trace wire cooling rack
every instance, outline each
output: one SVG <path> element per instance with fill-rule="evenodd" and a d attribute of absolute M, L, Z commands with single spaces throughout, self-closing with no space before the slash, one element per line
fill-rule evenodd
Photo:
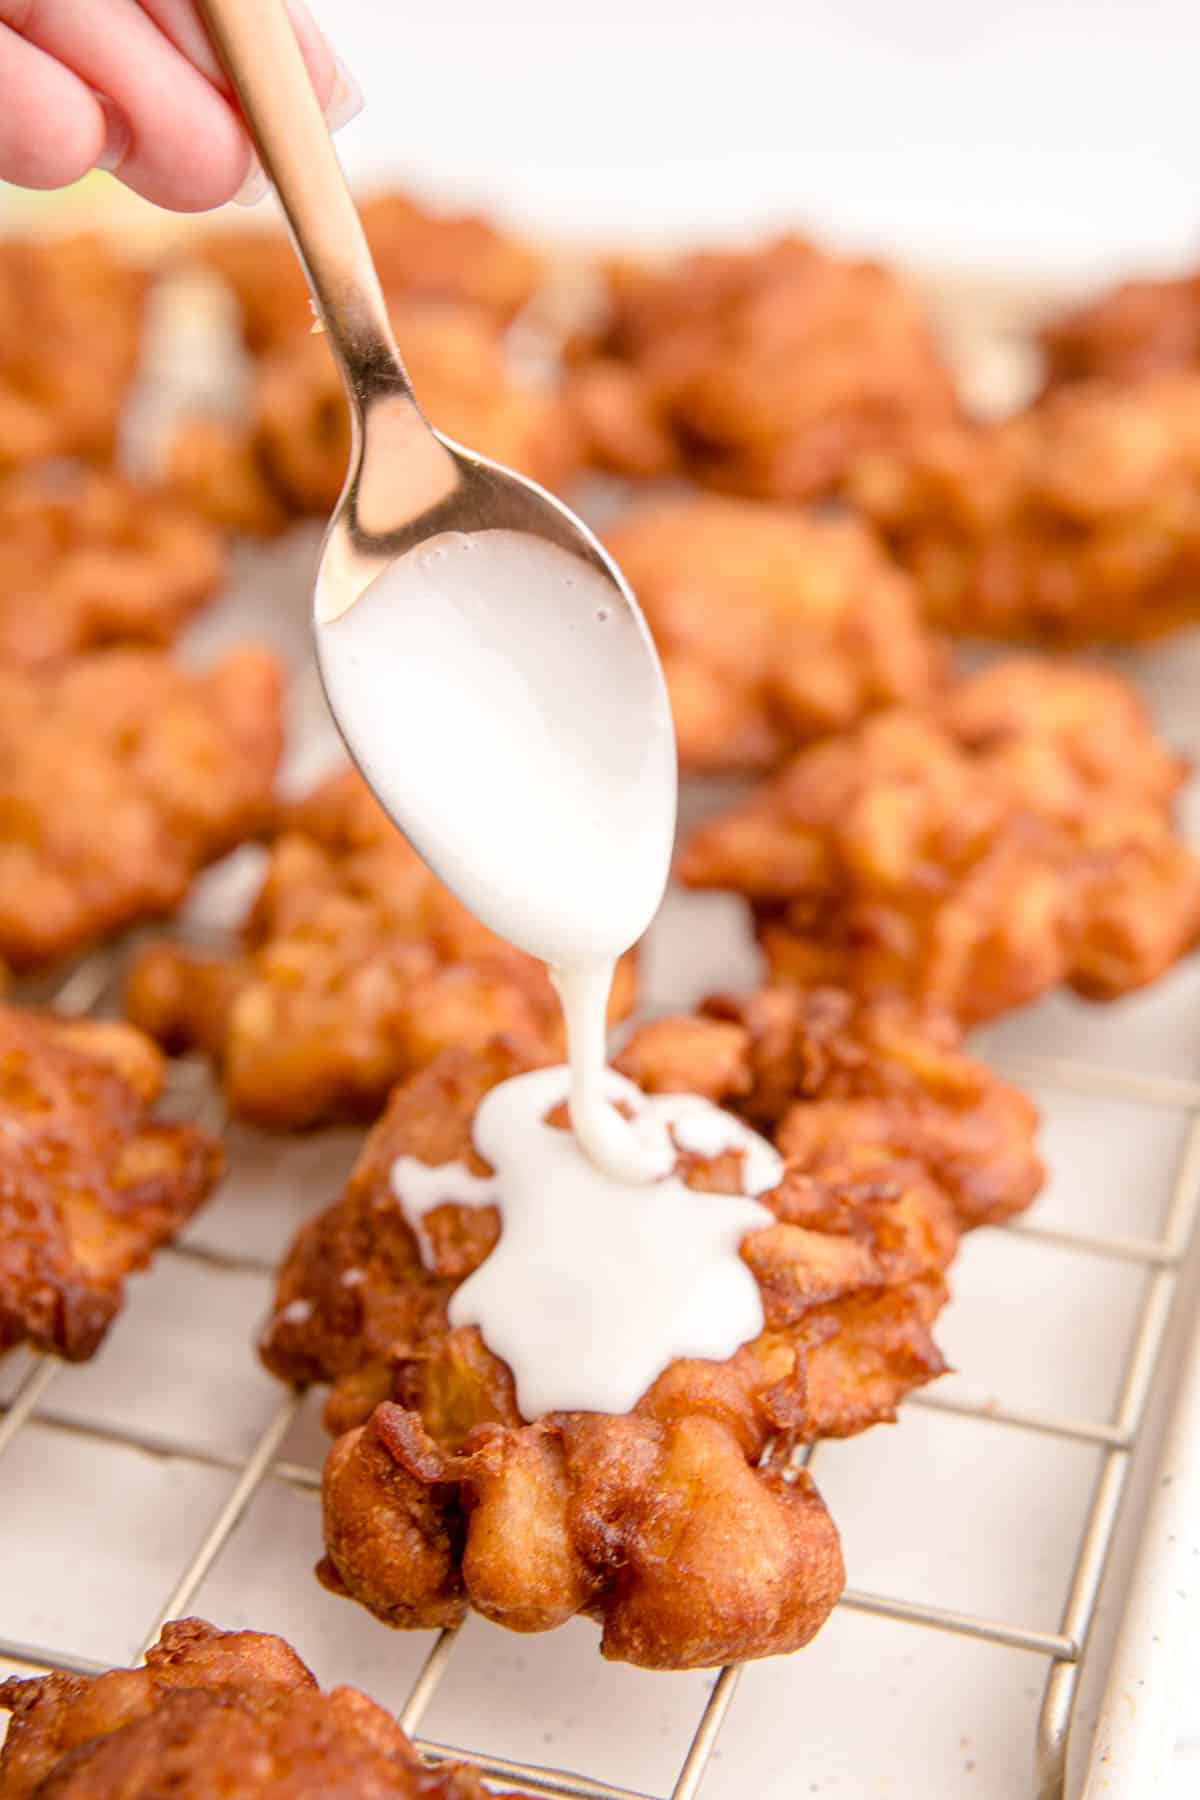
<path fill-rule="evenodd" d="M 816 1730 L 842 1734 L 857 1705 L 874 1714 L 883 1691 L 881 1673 L 920 1656 L 933 1640 L 976 1646 L 1034 1672 L 1039 1691 L 1026 1710 L 1034 1740 L 1012 1764 L 1001 1792 L 1060 1800 L 1066 1790 L 1068 1741 L 1089 1649 L 1095 1651 L 1102 1578 L 1111 1563 L 1121 1503 L 1157 1388 L 1156 1372 L 1178 1308 L 1181 1280 L 1200 1214 L 1200 1056 L 1187 1053 L 1200 1015 L 1200 986 L 1193 973 L 1178 973 L 1144 1002 L 1091 1014 L 1098 1024 L 1064 1030 L 1053 1000 L 1049 1028 L 1018 1021 L 993 1035 L 993 1062 L 1043 1096 L 1075 1097 L 1080 1113 L 1070 1145 L 1050 1152 L 1055 1173 L 1069 1172 L 1096 1137 L 1100 1161 L 1113 1160 L 1127 1188 L 1150 1183 L 1141 1164 L 1149 1159 L 1165 1197 L 1152 1230 L 1141 1231 L 1153 1214 L 1150 1195 L 1137 1192 L 1119 1220 L 1088 1191 L 1066 1217 L 1053 1204 L 1003 1228 L 974 1234 L 954 1275 L 955 1288 L 970 1288 L 969 1262 L 1000 1263 L 1003 1243 L 1058 1262 L 1029 1291 L 1012 1294 L 1013 1337 L 1057 1344 L 1042 1329 L 1070 1292 L 1107 1295 L 1118 1272 L 1136 1283 L 1136 1299 L 1111 1332 L 1104 1382 L 1066 1381 L 1079 1405 L 1027 1404 L 1007 1354 L 973 1386 L 972 1356 L 958 1351 L 963 1374 L 908 1399 L 893 1461 L 880 1479 L 871 1463 L 866 1483 L 881 1486 L 920 1457 L 918 1425 L 963 1425 L 980 1434 L 978 1456 L 990 1479 L 1015 1489 L 1006 1530 L 994 1533 L 985 1550 L 997 1566 L 989 1597 L 1019 1595 L 1008 1618 L 1005 1604 L 953 1607 L 934 1600 L 950 1557 L 943 1528 L 951 1506 L 930 1513 L 903 1578 L 850 1587 L 840 1600 L 841 1615 L 870 1615 L 901 1634 L 902 1643 L 875 1667 L 875 1689 L 847 1704 L 846 1693 L 863 1672 L 819 1663 L 837 1627 L 833 1620 L 811 1649 L 782 1664 L 722 1669 L 683 1723 L 671 1709 L 669 1740 L 648 1783 L 603 1779 L 596 1755 L 579 1755 L 576 1770 L 444 1740 L 467 1732 L 423 1734 L 423 1723 L 471 1679 L 473 1652 L 460 1633 L 443 1632 L 419 1663 L 409 1662 L 396 1714 L 429 1759 L 473 1762 L 490 1783 L 568 1800 L 700 1800 L 740 1800 L 748 1790 L 780 1798 L 827 1789 L 799 1775 L 800 1764 L 750 1780 L 741 1775 L 749 1741 L 741 1719 L 748 1706 L 760 1736 L 793 1737 L 792 1720 L 769 1710 L 764 1732 L 753 1709 L 762 1679 L 781 1669 L 789 1708 L 815 1693 Z M 41 1433 L 54 1440 L 56 1480 L 69 1487 L 99 1481 L 100 1455 L 142 1452 L 157 1465 L 193 1472 L 202 1503 L 145 1556 L 135 1531 L 153 1532 L 175 1501 L 155 1488 L 154 1500 L 120 1538 L 111 1592 L 118 1594 L 149 1566 L 162 1578 L 135 1629 L 144 1646 L 154 1641 L 163 1622 L 199 1607 L 224 1625 L 233 1611 L 255 1629 L 278 1630 L 285 1587 L 309 1585 L 315 1601 L 351 1615 L 373 1633 L 369 1661 L 350 1675 L 380 1699 L 379 1640 L 399 1641 L 349 1604 L 319 1594 L 304 1563 L 271 1566 L 271 1598 L 235 1607 L 210 1605 L 212 1591 L 237 1592 L 239 1535 L 249 1532 L 256 1507 L 285 1492 L 314 1510 L 304 1554 L 319 1553 L 317 1455 L 304 1449 L 303 1399 L 261 1394 L 258 1410 L 236 1443 L 203 1432 L 196 1408 L 145 1406 L 135 1377 L 125 1413 L 98 1405 L 94 1385 L 81 1406 L 74 1372 L 50 1358 L 31 1359 L 8 1390 L 0 1362 L 0 1491 L 6 1494 L 0 1543 L 0 1661 L 32 1673 L 58 1669 L 90 1675 L 120 1658 L 94 1624 L 99 1601 L 86 1580 L 88 1546 L 71 1541 L 78 1522 L 49 1547 L 67 1566 L 61 1606 L 12 1609 L 13 1591 L 25 1574 L 35 1587 L 45 1579 L 47 1547 L 37 1502 L 18 1509 L 5 1471 L 36 1464 L 21 1451 Z M 243 570 L 242 593 L 202 619 L 192 647 L 205 658 L 234 637 L 265 634 L 300 672 L 296 703 L 303 752 L 292 772 L 298 780 L 313 772 L 314 688 L 305 679 L 308 625 L 294 598 L 305 590 L 311 539 L 289 566 L 286 545 Z M 150 1275 L 131 1285 L 139 1294 L 189 1271 L 210 1280 L 218 1330 L 236 1334 L 237 1368 L 250 1361 L 246 1325 L 233 1325 L 249 1283 L 262 1293 L 290 1231 L 252 1230 L 252 1207 L 219 1232 L 205 1222 L 222 1201 L 205 1208 L 184 1240 L 161 1253 Z M 714 897 L 673 895 L 648 960 L 651 1011 L 686 1004 L 702 989 L 742 982 L 747 966 L 728 956 L 726 923 L 704 911 Z M 843 1445 L 821 1444 L 809 1458 L 847 1540 L 848 1567 L 878 1571 L 877 1540 L 896 1525 L 876 1508 L 863 1528 L 847 1498 Z M 1036 1525 L 1053 1496 L 1030 1480 L 1030 1450 L 1037 1442 L 1088 1458 L 1078 1508 L 1048 1554 Z M 1200 642 L 1150 669 L 1150 682 L 1184 748 L 1200 751 L 1188 696 L 1200 675 Z M 230 1129 L 204 1071 L 185 1061 L 172 1070 L 171 1108 L 227 1135 L 233 1182 L 247 1151 L 244 1129 Z M 108 1009 L 118 975 L 119 954 L 107 951 L 85 961 L 57 988 L 35 996 L 76 1014 Z M 115 1355 L 150 1369 L 172 1356 L 173 1337 L 144 1341 L 144 1321 L 128 1316 L 119 1319 L 92 1371 L 102 1383 Z M 853 1800 L 868 1793 L 969 1794 L 972 1761 L 962 1737 L 965 1759 L 952 1781 L 939 1780 L 924 1761 L 905 1767 L 892 1786 L 851 1777 Z M 987 324 L 994 361 L 977 363 L 982 378 L 1011 396 L 1020 334 L 1008 340 Z M 1032 1603 L 1018 1578 L 1035 1558 L 1031 1541 L 1054 1566 L 1054 1603 Z M 900 1705 L 923 1707 L 931 1723 L 944 1707 L 945 1660 L 924 1685 L 903 1692 Z M 1065 1339 L 1045 1360 L 1061 1359 L 1071 1375 L 1096 1355 L 1097 1335 L 1075 1342 L 1070 1319 Z M 307 1618 L 288 1633 L 302 1656 L 318 1661 L 322 1631 Z M 520 1675 L 518 1706 L 533 1717 L 554 1698 Z M 645 1674 L 623 1695 L 657 1693 L 679 1678 Z M 310 1211 L 332 1196 L 309 1172 L 304 1201 Z M 1120 1162 L 1115 1114 L 1141 1148 Z M 852 1444 L 874 1457 L 890 1434 L 872 1431 Z M 200 341 L 193 348 L 192 363 L 205 370 L 214 360 Z M 1162 995 L 1173 1010 L 1165 1044 L 1158 1007 Z M 831 1693 L 842 1701 L 841 1721 L 824 1717 Z M 159 1329 L 175 1333 L 169 1298 Z M 262 1166 L 254 1157 L 236 1200 Z M 694 965 L 680 980 L 681 954 Z M 1078 1177 L 1086 1190 L 1095 1170 Z M 969 1291 L 958 1316 L 972 1309 Z M 811 1719 L 799 1733 L 813 1737 Z M 628 1721 L 610 1721 L 616 1734 Z"/>
<path fill-rule="evenodd" d="M 1064 1792 L 1068 1731 L 1127 1474 L 1147 1409 L 1185 1258 L 1200 1212 L 1200 1083 L 1043 1058 L 1029 1058 L 1005 1071 L 1106 1101 L 1185 1112 L 1188 1125 L 1161 1232 L 1145 1238 L 1122 1233 L 1070 1230 L 1026 1218 L 1003 1229 L 1085 1258 L 1134 1265 L 1146 1278 L 1111 1418 L 1091 1419 L 993 1401 L 974 1401 L 932 1391 L 912 1397 L 907 1406 L 969 1417 L 995 1434 L 1034 1433 L 1098 1450 L 1099 1461 L 1064 1607 L 1054 1628 L 946 1608 L 912 1594 L 846 1590 L 841 1608 L 986 1642 L 1013 1653 L 1031 1653 L 1046 1665 L 1035 1752 L 1037 1800 L 1058 1800 Z M 246 1456 L 236 1456 L 181 1436 L 98 1420 L 55 1408 L 55 1389 L 63 1365 L 44 1356 L 33 1361 L 0 1414 L 0 1458 L 34 1425 L 75 1438 L 176 1459 L 234 1477 L 231 1486 L 157 1611 L 144 1645 L 154 1642 L 164 1621 L 186 1614 L 260 1489 L 278 1482 L 316 1498 L 320 1469 L 280 1454 L 302 1402 L 296 1395 L 281 1399 Z M 456 1631 L 445 1631 L 433 1643 L 397 1715 L 428 1759 L 471 1761 L 488 1780 L 568 1800 L 695 1800 L 705 1781 L 743 1671 L 728 1666 L 717 1676 L 690 1737 L 679 1745 L 677 1772 L 669 1788 L 652 1794 L 560 1768 L 505 1758 L 423 1737 L 420 1724 L 441 1686 L 454 1680 Z M 92 1673 L 105 1666 L 63 1642 L 31 1643 L 0 1636 L 0 1658 L 27 1670 Z M 100 956 L 82 965 L 53 998 L 62 1009 L 78 1013 L 100 1007 L 114 980 L 114 959 Z M 222 1275 L 267 1274 L 270 1261 L 183 1243 L 162 1252 L 162 1259 L 198 1260 Z M 215 1102 L 197 1067 L 182 1064 L 174 1082 L 174 1109 L 190 1111 L 211 1128 Z M 810 1468 L 820 1465 L 824 1448 L 818 1444 L 809 1457 Z M 993 1451 L 1003 1468 L 1004 1445 Z"/>

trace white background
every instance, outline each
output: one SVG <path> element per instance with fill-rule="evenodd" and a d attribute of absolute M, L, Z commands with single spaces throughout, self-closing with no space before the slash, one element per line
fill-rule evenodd
<path fill-rule="evenodd" d="M 748 230 L 772 222 L 805 223 L 848 243 L 904 252 L 920 261 L 1083 276 L 1133 264 L 1173 265 L 1200 251 L 1200 9 L 1194 0 L 767 0 L 616 0 L 595 8 L 548 0 L 310 0 L 367 95 L 366 112 L 342 134 L 343 154 L 356 177 L 402 177 L 432 191 L 485 199 L 562 234 L 640 238 Z"/>

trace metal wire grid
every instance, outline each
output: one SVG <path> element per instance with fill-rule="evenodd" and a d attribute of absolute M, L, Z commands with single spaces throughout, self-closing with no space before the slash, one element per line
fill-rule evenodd
<path fill-rule="evenodd" d="M 1057 1631 L 1025 1626 L 894 1595 L 846 1589 L 841 1607 L 1038 1655 L 1048 1662 L 1034 1755 L 1036 1800 L 1060 1800 L 1065 1791 L 1067 1747 L 1073 1708 L 1123 1492 L 1179 1286 L 1179 1274 L 1200 1222 L 1200 1084 L 1035 1057 L 1005 1060 L 1006 1073 L 1105 1098 L 1186 1110 L 1190 1121 L 1161 1236 L 1150 1238 L 1069 1231 L 1022 1219 L 1002 1228 L 1089 1257 L 1111 1258 L 1143 1268 L 1147 1277 L 1113 1417 L 1100 1422 L 1036 1409 L 974 1403 L 932 1392 L 911 1395 L 905 1404 L 964 1416 L 1003 1429 L 1025 1430 L 1095 1447 L 1102 1453 Z M 0 1457 L 28 1422 L 109 1445 L 169 1456 L 234 1474 L 238 1478 L 145 1635 L 143 1650 L 155 1641 L 164 1623 L 185 1613 L 256 1493 L 269 1480 L 317 1495 L 320 1470 L 281 1458 L 278 1453 L 302 1403 L 295 1394 L 282 1399 L 248 1456 L 240 1458 L 163 1434 L 81 1420 L 54 1410 L 51 1391 L 62 1364 L 43 1356 L 34 1361 L 9 1403 L 0 1407 Z M 447 1629 L 434 1642 L 397 1717 L 428 1760 L 472 1763 L 487 1780 L 563 1800 L 696 1800 L 736 1690 L 742 1665 L 727 1665 L 718 1675 L 683 1755 L 669 1795 L 652 1795 L 563 1769 L 519 1762 L 423 1738 L 419 1722 L 449 1670 L 457 1632 Z M 112 983 L 116 958 L 102 954 L 83 963 L 52 997 L 61 1009 L 77 1013 L 93 1010 Z M 0 1638 L 0 1657 L 36 1672 L 98 1673 L 106 1666 L 62 1648 Z M 161 1252 L 241 1273 L 271 1273 L 271 1263 L 179 1243 Z M 820 1445 L 807 1449 L 803 1459 L 811 1469 L 820 1454 Z"/>

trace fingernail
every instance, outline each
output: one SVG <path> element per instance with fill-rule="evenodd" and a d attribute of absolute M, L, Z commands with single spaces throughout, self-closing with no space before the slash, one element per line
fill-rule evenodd
<path fill-rule="evenodd" d="M 132 136 L 129 124 L 122 111 L 105 96 L 96 94 L 97 100 L 105 117 L 105 138 L 103 147 L 96 160 L 95 167 L 110 172 L 117 172 L 130 149 Z"/>
<path fill-rule="evenodd" d="M 233 203 L 245 207 L 253 207 L 263 199 L 269 190 L 269 181 L 256 155 L 252 151 L 245 179 L 232 197 Z"/>
<path fill-rule="evenodd" d="M 304 0 L 285 0 L 298 36 L 303 44 L 306 40 L 322 42 L 334 65 L 336 80 L 323 113 L 330 133 L 338 131 L 362 110 L 364 102 L 360 87 L 328 40 L 327 36 L 318 26 Z"/>
<path fill-rule="evenodd" d="M 364 100 L 361 88 L 336 53 L 334 57 L 336 75 L 333 90 L 325 109 L 325 119 L 330 132 L 335 134 L 363 110 Z"/>

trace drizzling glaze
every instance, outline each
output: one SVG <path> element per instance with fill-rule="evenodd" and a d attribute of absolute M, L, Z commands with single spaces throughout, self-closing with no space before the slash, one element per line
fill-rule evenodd
<path fill-rule="evenodd" d="M 763 1329 L 760 1289 L 737 1251 L 746 1234 L 773 1222 L 773 1213 L 752 1197 L 776 1187 L 783 1171 L 779 1153 L 741 1122 L 694 1095 L 648 1096 L 611 1070 L 601 1078 L 605 1097 L 628 1108 L 630 1138 L 656 1167 L 674 1167 L 677 1148 L 711 1157 L 727 1150 L 741 1153 L 743 1196 L 698 1192 L 673 1173 L 648 1184 L 614 1178 L 584 1156 L 574 1133 L 545 1124 L 546 1115 L 566 1099 L 572 1078 L 566 1068 L 556 1067 L 522 1075 L 499 1085 L 486 1096 L 474 1119 L 473 1144 L 495 1174 L 480 1178 L 459 1162 L 436 1169 L 404 1156 L 393 1165 L 392 1186 L 427 1260 L 431 1252 L 423 1220 L 441 1204 L 495 1205 L 501 1217 L 498 1246 L 449 1300 L 450 1324 L 478 1326 L 486 1345 L 512 1369 L 520 1411 L 528 1419 L 564 1409 L 619 1413 L 629 1410 L 668 1364 L 680 1356 L 724 1360 Z"/>
<path fill-rule="evenodd" d="M 475 1124 L 475 1145 L 496 1174 L 482 1181 L 461 1164 L 435 1170 L 408 1158 L 396 1164 L 395 1187 L 427 1257 L 423 1219 L 439 1203 L 496 1204 L 503 1218 L 500 1245 L 451 1299 L 451 1322 L 478 1324 L 490 1349 L 510 1363 L 525 1416 L 552 1410 L 624 1410 L 679 1356 L 726 1358 L 763 1327 L 759 1291 L 737 1251 L 744 1234 L 772 1216 L 751 1198 L 779 1180 L 779 1157 L 741 1123 L 692 1097 L 647 1098 L 605 1069 L 605 1013 L 615 962 L 647 929 L 663 895 L 674 834 L 676 787 L 674 737 L 662 675 L 640 613 L 615 605 L 609 581 L 577 555 L 515 532 L 446 533 L 401 557 L 337 618 L 326 618 L 318 596 L 316 633 L 322 677 L 356 759 L 385 808 L 440 877 L 486 925 L 551 966 L 566 1020 L 569 1067 L 520 1077 L 489 1094 Z M 743 1154 L 743 1197 L 694 1193 L 673 1173 L 677 1149 Z M 566 1099 L 573 1132 L 548 1127 L 544 1115 Z M 607 677 L 614 666 L 628 672 L 623 688 Z"/>
<path fill-rule="evenodd" d="M 573 1132 L 589 1159 L 611 1179 L 636 1184 L 657 1180 L 671 1171 L 676 1157 L 670 1141 L 665 1138 L 650 1142 L 638 1136 L 612 1104 L 607 1082 L 606 1013 L 615 965 L 608 963 L 552 970 L 551 977 L 563 1007 L 570 1074 L 568 1105 Z"/>

